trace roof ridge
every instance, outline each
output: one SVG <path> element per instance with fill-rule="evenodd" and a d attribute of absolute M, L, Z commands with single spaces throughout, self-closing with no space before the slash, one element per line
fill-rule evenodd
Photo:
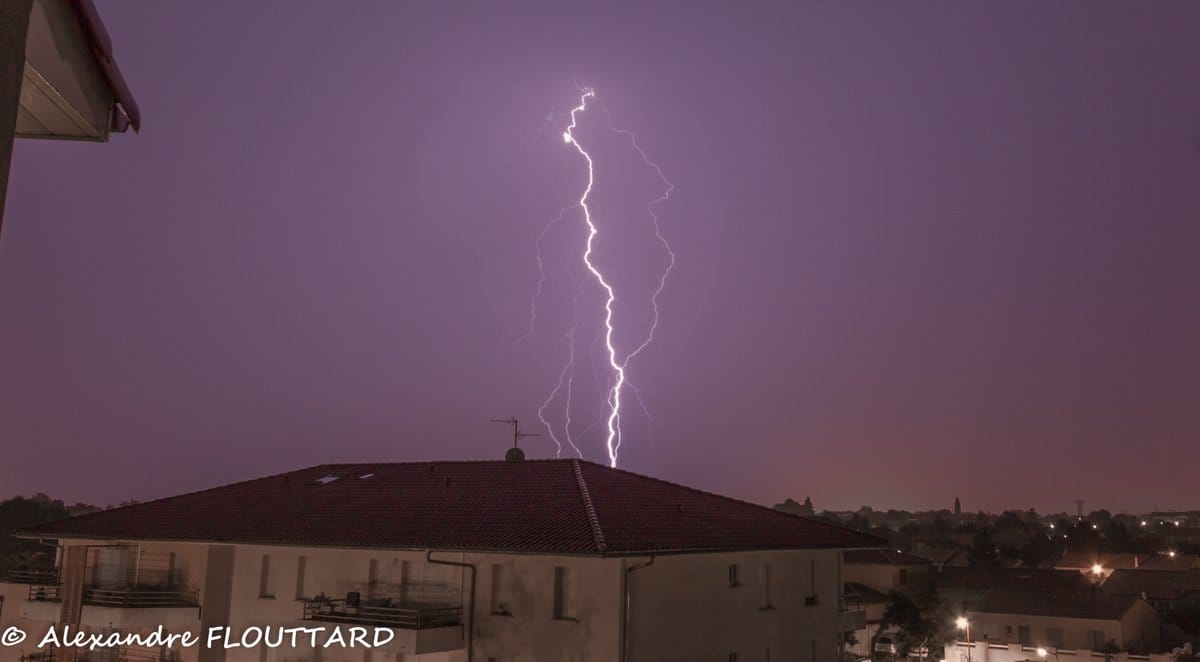
<path fill-rule="evenodd" d="M 583 475 L 579 460 L 572 459 L 571 463 L 575 478 L 580 491 L 581 495 L 597 549 L 602 553 L 606 552 L 607 546 L 604 539 L 603 532 L 593 505 L 590 493 Z"/>
<path fill-rule="evenodd" d="M 888 542 L 884 539 L 869 533 L 860 532 L 843 525 L 837 525 L 812 517 L 807 517 L 780 510 L 770 506 L 709 491 L 675 482 L 665 479 L 591 461 L 571 459 L 578 467 L 580 462 L 595 466 L 601 469 L 633 476 L 690 492 L 744 505 L 751 506 L 759 511 L 772 513 L 775 517 L 784 519 L 805 521 L 829 529 L 852 531 L 868 538 L 874 538 L 880 541 L 878 545 L 854 545 L 858 548 L 888 547 Z"/>

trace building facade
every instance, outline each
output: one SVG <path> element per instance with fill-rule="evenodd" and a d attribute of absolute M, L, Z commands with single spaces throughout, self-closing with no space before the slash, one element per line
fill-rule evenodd
<path fill-rule="evenodd" d="M 844 632 L 856 625 L 842 593 L 842 550 L 881 544 L 874 537 L 589 462 L 558 461 L 329 465 L 71 519 L 22 531 L 23 536 L 58 541 L 57 567 L 0 585 L 5 597 L 0 627 L 15 624 L 31 632 L 72 623 L 90 632 L 207 631 L 224 626 L 234 637 L 264 626 L 358 626 L 387 628 L 393 639 L 381 648 L 304 646 L 122 647 L 97 651 L 55 650 L 55 660 L 242 662 L 347 662 L 596 660 L 833 662 L 839 656 Z M 0 662 L 36 655 L 32 635 L 25 648 L 0 649 Z"/>

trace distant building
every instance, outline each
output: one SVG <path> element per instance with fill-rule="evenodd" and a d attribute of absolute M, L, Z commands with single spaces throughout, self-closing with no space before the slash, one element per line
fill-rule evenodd
<path fill-rule="evenodd" d="M 909 594 L 923 594 L 929 592 L 931 585 L 931 560 L 897 550 L 885 549 L 861 549 L 844 552 L 844 581 L 861 584 L 884 594 L 894 591 Z"/>
<path fill-rule="evenodd" d="M 1139 566 L 1140 570 L 1162 570 L 1177 571 L 1200 570 L 1200 555 L 1171 552 L 1157 554 L 1141 560 Z"/>
<path fill-rule="evenodd" d="M 1055 569 L 1064 570 L 1074 570 L 1084 574 L 1091 575 L 1100 580 L 1107 578 L 1115 569 L 1138 569 L 1143 558 L 1149 558 L 1150 555 L 1133 553 L 1068 552 L 1052 562 Z"/>
<path fill-rule="evenodd" d="M 954 614 L 963 614 L 975 608 L 989 591 L 1000 590 L 1038 594 L 1045 592 L 1089 590 L 1094 585 L 1091 580 L 1076 570 L 1063 570 L 1028 568 L 983 568 L 946 566 L 934 575 L 933 582 L 942 604 Z"/>
<path fill-rule="evenodd" d="M 1103 584 L 1101 590 L 1106 593 L 1143 596 L 1161 615 L 1169 615 L 1178 609 L 1182 604 L 1200 605 L 1200 571 L 1170 571 L 1121 569 L 1114 571 Z"/>
<path fill-rule="evenodd" d="M 1027 647 L 1043 647 L 1051 649 L 1082 649 L 1100 651 L 1111 641 L 1120 649 L 1138 652 L 1159 652 L 1159 615 L 1146 601 L 1135 595 L 1114 595 L 1095 590 L 1073 591 L 1029 591 L 997 589 L 988 592 L 967 615 L 974 637 L 997 643 L 1017 643 Z"/>
<path fill-rule="evenodd" d="M 106 142 L 111 132 L 122 132 L 131 127 L 136 131 L 141 123 L 138 108 L 113 58 L 112 43 L 91 0 L 3 0 L 0 4 L 0 224 L 2 220 L 14 137 L 67 139 Z"/>
<path fill-rule="evenodd" d="M 856 642 L 849 652 L 859 659 L 873 657 L 872 648 L 872 642 L 879 633 L 880 628 L 889 600 L 889 596 L 881 592 L 863 584 L 852 582 L 845 584 L 845 593 L 847 600 L 861 602 L 863 613 L 863 620 L 860 627 L 855 628 L 853 632 Z"/>
<path fill-rule="evenodd" d="M 6 605 L 0 629 L 14 622 L 34 631 L 55 622 L 98 630 L 141 631 L 162 622 L 174 630 L 229 626 L 237 633 L 251 625 L 376 625 L 390 628 L 397 636 L 386 650 L 223 648 L 112 652 L 125 660 L 182 660 L 188 662 L 420 662 L 591 660 L 669 661 L 770 659 L 834 662 L 842 650 L 843 633 L 861 627 L 862 605 L 844 597 L 841 551 L 883 544 L 872 536 L 601 465 L 575 460 L 326 465 L 27 528 L 20 536 L 59 540 L 60 569 L 55 579 L 27 578 L 28 584 L 0 584 Z M 0 647 L 0 661 L 11 662 L 30 650 Z M 70 662 L 73 654 L 62 650 L 54 662 Z"/>

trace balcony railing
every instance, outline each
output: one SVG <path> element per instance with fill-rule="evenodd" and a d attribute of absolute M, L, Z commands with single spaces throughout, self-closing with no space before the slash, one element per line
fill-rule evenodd
<path fill-rule="evenodd" d="M 329 600 L 305 601 L 303 609 L 303 619 L 308 620 L 366 625 L 406 629 L 419 629 L 454 626 L 462 624 L 462 607 L 407 607 L 365 603 L 355 604 L 343 599 L 331 599 Z"/>
<path fill-rule="evenodd" d="M 105 589 L 97 588 L 83 588 L 82 603 L 88 605 L 124 608 L 188 607 L 198 606 L 196 590 L 186 587 L 165 587 L 140 586 L 134 587 Z M 62 598 L 62 585 L 30 585 L 28 600 L 60 602 Z"/>
<path fill-rule="evenodd" d="M 48 650 L 22 655 L 18 658 L 20 662 L 53 662 L 54 658 L 54 654 L 53 650 Z"/>
<path fill-rule="evenodd" d="M 58 583 L 58 575 L 56 569 L 44 570 L 14 569 L 7 573 L 6 580 L 8 583 L 29 584 L 40 584 L 53 585 Z"/>
<path fill-rule="evenodd" d="M 862 596 L 855 594 L 844 594 L 839 597 L 839 610 L 843 612 L 854 612 L 865 611 L 865 604 Z"/>

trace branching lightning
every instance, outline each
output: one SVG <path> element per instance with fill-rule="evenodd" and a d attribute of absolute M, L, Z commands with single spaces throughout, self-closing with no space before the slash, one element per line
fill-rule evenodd
<path fill-rule="evenodd" d="M 647 204 L 647 211 L 651 219 L 654 233 L 669 258 L 668 264 L 661 276 L 657 287 L 651 297 L 651 305 L 653 309 L 652 322 L 645 339 L 638 347 L 628 354 L 622 364 L 624 366 L 652 342 L 659 320 L 658 298 L 665 287 L 666 282 L 676 263 L 676 255 L 661 232 L 660 220 L 655 210 L 657 206 L 667 201 L 674 189 L 674 185 L 664 174 L 660 166 L 650 160 L 638 143 L 635 134 L 631 131 L 613 126 L 606 112 L 609 126 L 612 130 L 629 138 L 631 146 L 639 155 L 647 166 L 653 169 L 665 185 L 664 194 Z"/>
<path fill-rule="evenodd" d="M 617 296 L 612 282 L 593 261 L 596 240 L 600 233 L 589 203 L 596 177 L 595 161 L 576 135 L 580 115 L 589 111 L 589 102 L 595 98 L 595 91 L 589 87 L 582 87 L 577 105 L 569 111 L 570 122 L 562 134 L 563 141 L 574 148 L 587 166 L 587 181 L 576 203 L 560 210 L 559 214 L 545 226 L 535 242 L 539 276 L 536 290 L 530 302 L 530 328 L 517 342 L 525 340 L 533 334 L 537 323 L 537 304 L 547 277 L 542 251 L 543 242 L 549 230 L 561 220 L 568 211 L 579 208 L 586 230 L 586 240 L 581 256 L 582 265 L 604 292 L 603 325 L 595 340 L 604 339 L 604 350 L 611 376 L 606 382 L 605 404 L 607 413 L 597 422 L 572 435 L 572 407 L 576 361 L 576 337 L 581 325 L 579 306 L 583 291 L 580 285 L 572 299 L 573 324 L 565 333 L 568 350 L 567 360 L 560 373 L 556 384 L 538 410 L 538 418 L 546 427 L 560 457 L 564 449 L 563 440 L 582 459 L 583 453 L 574 440 L 602 421 L 606 431 L 604 443 L 610 465 L 616 467 L 622 442 L 622 396 L 626 387 L 632 390 L 648 421 L 651 417 L 640 395 L 626 377 L 628 363 L 653 342 L 660 315 L 658 300 L 676 263 L 676 255 L 662 233 L 656 207 L 669 199 L 674 187 L 656 163 L 650 160 L 631 131 L 608 124 L 610 130 L 628 139 L 630 145 L 647 167 L 655 171 L 665 187 L 662 195 L 648 203 L 646 208 L 656 238 L 669 260 L 650 298 L 652 317 L 644 338 L 628 353 L 619 352 L 614 339 L 616 324 L 614 318 Z M 565 412 L 561 438 L 546 413 L 561 395 L 565 393 Z"/>
<path fill-rule="evenodd" d="M 611 466 L 615 467 L 620 443 L 620 416 L 621 394 L 625 379 L 624 366 L 617 359 L 617 352 L 613 342 L 614 326 L 613 322 L 614 290 L 592 261 L 594 241 L 599 232 L 592 219 L 588 199 L 594 184 L 594 163 L 590 155 L 580 144 L 574 135 L 578 120 L 577 114 L 586 110 L 588 100 L 596 95 L 591 88 L 584 88 L 579 104 L 570 111 L 571 121 L 563 135 L 565 142 L 575 147 L 587 163 L 587 180 L 585 188 L 578 202 L 588 229 L 586 247 L 582 257 L 584 264 L 606 293 L 604 308 L 605 343 L 610 367 L 613 371 L 615 378 L 607 399 L 610 411 L 607 421 L 607 437 L 605 441 Z"/>

